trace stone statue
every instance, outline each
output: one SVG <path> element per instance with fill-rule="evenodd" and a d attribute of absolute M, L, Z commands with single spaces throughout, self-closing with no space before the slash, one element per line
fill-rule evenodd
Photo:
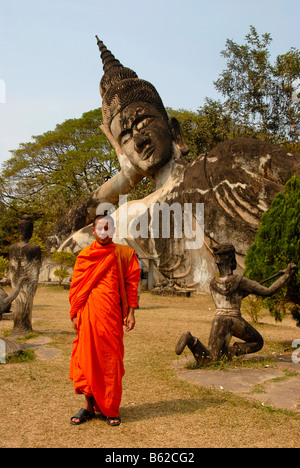
<path fill-rule="evenodd" d="M 187 345 L 191 351 L 199 365 L 204 365 L 219 359 L 224 356 L 238 356 L 246 354 L 258 352 L 263 346 L 263 339 L 257 330 L 253 327 L 242 317 L 240 308 L 242 300 L 250 294 L 266 297 L 273 295 L 280 289 L 297 270 L 297 266 L 292 264 L 287 267 L 282 277 L 275 282 L 268 288 L 241 275 L 234 275 L 233 272 L 237 267 L 234 246 L 230 244 L 224 244 L 213 248 L 215 260 L 219 271 L 220 276 L 213 278 L 210 284 L 211 294 L 216 307 L 216 314 L 212 324 L 209 340 L 208 349 L 203 345 L 198 338 L 193 336 L 189 331 L 184 332 L 177 344 L 175 350 L 179 356 Z M 236 342 L 230 346 L 230 341 L 233 336 L 244 341 L 242 342 Z"/>
<path fill-rule="evenodd" d="M 11 295 L 9 295 L 5 292 L 3 288 L 0 287 L 0 320 L 2 320 L 2 314 L 3 314 L 11 312 L 10 309 L 12 302 L 15 300 L 19 293 L 22 287 L 26 280 L 26 277 L 21 277 L 18 281 L 14 290 Z"/>
<path fill-rule="evenodd" d="M 20 242 L 11 246 L 9 253 L 11 285 L 14 289 L 18 283 L 20 278 L 25 276 L 27 278 L 25 283 L 22 287 L 14 303 L 14 328 L 9 337 L 24 336 L 32 330 L 32 313 L 33 301 L 37 288 L 41 263 L 41 250 L 38 245 L 29 242 L 32 236 L 33 230 L 33 222 L 30 216 L 25 215 L 20 219 L 19 226 L 19 234 Z"/>
<path fill-rule="evenodd" d="M 134 210 L 135 202 L 128 202 L 127 234 L 116 237 L 116 241 L 130 244 L 140 256 L 156 258 L 155 280 L 170 279 L 183 288 L 192 288 L 208 293 L 210 278 L 216 274 L 212 246 L 228 242 L 235 244 L 238 263 L 242 271 L 244 266 L 243 261 L 247 250 L 253 242 L 261 216 L 270 206 L 276 194 L 283 189 L 286 182 L 292 175 L 300 173 L 300 155 L 290 153 L 271 144 L 248 138 L 238 138 L 222 143 L 209 152 L 188 163 L 186 157 L 188 150 L 178 120 L 168 116 L 161 99 L 153 85 L 139 78 L 134 71 L 122 65 L 97 37 L 102 60 L 104 73 L 100 83 L 100 91 L 102 98 L 103 130 L 116 150 L 121 168 L 120 172 L 72 209 L 60 220 L 49 239 L 49 245 L 56 249 L 67 250 L 77 253 L 92 241 L 91 222 L 100 203 L 107 202 L 114 204 L 145 176 L 151 180 L 156 190 L 142 200 L 144 209 L 139 213 Z M 151 209 L 155 204 L 166 205 L 170 208 L 171 228 L 176 224 L 178 216 L 183 218 L 185 205 L 193 206 L 191 223 L 193 233 L 201 233 L 202 239 L 191 248 L 187 246 L 191 239 L 184 231 L 181 236 L 175 236 L 172 230 L 169 236 L 136 235 L 138 225 L 149 226 L 154 218 Z M 194 209 L 204 203 L 204 226 L 199 222 Z M 173 216 L 171 208 L 178 205 L 182 208 L 177 217 Z M 120 208 L 114 215 L 119 217 Z"/>

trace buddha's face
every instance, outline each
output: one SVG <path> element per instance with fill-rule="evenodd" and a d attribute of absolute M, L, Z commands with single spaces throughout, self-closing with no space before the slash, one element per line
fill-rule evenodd
<path fill-rule="evenodd" d="M 173 150 L 173 136 L 166 117 L 151 104 L 139 102 L 141 103 L 133 103 L 129 105 L 121 112 L 115 116 L 111 124 L 111 132 L 134 167 L 141 173 L 146 176 L 150 176 L 154 175 L 156 171 L 162 167 L 171 159 Z"/>

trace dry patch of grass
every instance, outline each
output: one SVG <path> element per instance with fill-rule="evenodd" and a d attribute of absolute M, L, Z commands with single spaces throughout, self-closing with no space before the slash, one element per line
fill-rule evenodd
<path fill-rule="evenodd" d="M 60 355 L 51 360 L 40 360 L 0 365 L 0 387 L 1 391 L 0 408 L 1 419 L 0 430 L 0 447 L 93 447 L 138 448 L 251 447 L 299 447 L 299 420 L 296 414 L 278 410 L 272 411 L 228 393 L 196 386 L 178 378 L 172 362 L 177 359 L 174 349 L 181 332 L 188 329 L 207 344 L 214 309 L 210 296 L 201 295 L 189 298 L 161 297 L 143 293 L 141 299 L 141 308 L 136 311 L 137 324 L 135 330 L 125 334 L 125 366 L 126 372 L 123 382 L 123 397 L 121 407 L 122 425 L 112 429 L 103 421 L 96 419 L 78 427 L 70 425 L 69 420 L 83 405 L 83 397 L 74 394 L 72 383 L 68 378 L 70 356 L 75 336 L 69 318 L 68 291 L 52 287 L 39 287 L 34 304 L 34 329 L 38 336 L 45 336 L 51 339 L 47 346 L 59 349 Z M 264 316 L 262 324 L 256 325 L 266 340 L 264 352 L 271 354 L 297 338 L 295 323 L 287 319 L 281 324 L 276 324 L 269 316 Z M 12 326 L 12 322 L 1 321 L 0 332 L 8 331 Z"/>

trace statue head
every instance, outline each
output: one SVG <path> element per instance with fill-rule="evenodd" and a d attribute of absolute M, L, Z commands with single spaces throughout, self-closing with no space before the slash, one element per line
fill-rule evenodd
<path fill-rule="evenodd" d="M 212 247 L 214 258 L 220 272 L 225 274 L 233 272 L 237 267 L 236 257 L 235 252 L 235 247 L 231 244 L 219 244 L 219 245 Z"/>
<path fill-rule="evenodd" d="M 107 126 L 129 160 L 138 172 L 146 176 L 152 176 L 172 158 L 174 143 L 178 145 L 181 154 L 188 154 L 188 148 L 185 143 L 178 121 L 173 118 L 169 119 L 159 94 L 151 83 L 138 78 L 137 74 L 132 70 L 123 66 L 96 36 L 103 64 L 104 75 L 100 83 L 100 93 L 102 97 L 102 111 L 104 123 Z"/>
<path fill-rule="evenodd" d="M 32 218 L 28 215 L 23 215 L 20 220 L 18 226 L 20 242 L 21 241 L 28 243 L 32 236 L 33 232 L 33 222 Z"/>

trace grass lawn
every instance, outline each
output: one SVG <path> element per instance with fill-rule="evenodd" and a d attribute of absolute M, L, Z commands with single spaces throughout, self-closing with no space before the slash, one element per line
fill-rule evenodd
<path fill-rule="evenodd" d="M 75 338 L 69 317 L 68 291 L 61 288 L 40 286 L 35 297 L 33 315 L 35 336 L 48 338 L 47 346 L 61 351 L 58 356 L 50 360 L 35 359 L 25 362 L 0 364 L 0 416 L 0 448 L 6 447 L 115 448 L 184 448 L 209 447 L 299 447 L 299 414 L 280 410 L 272 410 L 229 393 L 198 386 L 178 378 L 173 362 L 178 359 L 174 350 L 177 341 L 182 332 L 188 329 L 206 344 L 214 314 L 214 307 L 210 296 L 202 295 L 189 298 L 157 296 L 142 292 L 140 307 L 136 312 L 136 329 L 124 335 L 125 349 L 125 376 L 123 380 L 123 396 L 120 412 L 122 423 L 120 427 L 110 427 L 98 418 L 79 426 L 70 425 L 70 418 L 83 406 L 84 398 L 75 394 L 68 376 L 72 343 Z M 263 352 L 268 355 L 283 349 L 297 338 L 298 329 L 289 317 L 280 324 L 276 322 L 266 314 L 256 326 L 266 340 Z M 0 332 L 8 332 L 12 327 L 12 321 L 1 321 Z"/>

